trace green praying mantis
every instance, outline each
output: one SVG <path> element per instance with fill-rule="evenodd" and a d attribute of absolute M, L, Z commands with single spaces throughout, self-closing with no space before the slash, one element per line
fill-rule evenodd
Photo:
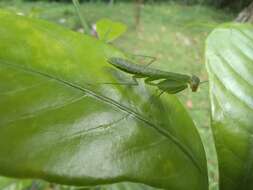
<path fill-rule="evenodd" d="M 132 62 L 127 59 L 112 57 L 107 60 L 110 64 L 119 69 L 125 72 L 133 75 L 134 85 L 138 85 L 137 78 L 144 78 L 145 83 L 154 86 L 158 87 L 162 92 L 160 95 L 165 92 L 171 94 L 175 94 L 184 90 L 189 86 L 193 92 L 196 92 L 200 83 L 200 79 L 194 75 L 191 76 L 177 73 L 161 71 L 161 70 L 149 68 L 146 66 L 139 65 Z M 76 9 L 78 15 L 85 31 L 87 31 L 87 24 L 81 15 L 79 1 L 77 0 L 72 0 Z M 103 24 L 107 23 L 111 23 L 110 27 L 116 24 L 109 20 L 103 20 Z M 104 39 L 111 32 L 108 29 L 105 34 Z M 141 56 L 144 57 L 148 57 L 154 59 L 147 65 L 150 65 L 155 59 L 149 56 Z M 122 30 L 124 32 L 124 26 Z"/>
<path fill-rule="evenodd" d="M 192 92 L 196 92 L 200 83 L 200 79 L 196 76 L 194 75 L 190 76 L 188 75 L 170 72 L 163 71 L 156 69 L 151 68 L 147 68 L 146 66 L 139 65 L 132 62 L 126 59 L 114 57 L 110 57 L 107 61 L 112 65 L 120 70 L 130 74 L 133 74 L 133 79 L 136 85 L 138 84 L 136 79 L 139 78 L 144 78 L 145 83 L 154 86 L 158 87 L 162 92 L 160 95 L 165 92 L 169 94 L 175 94 L 182 91 L 188 87 L 188 86 L 191 88 Z"/>

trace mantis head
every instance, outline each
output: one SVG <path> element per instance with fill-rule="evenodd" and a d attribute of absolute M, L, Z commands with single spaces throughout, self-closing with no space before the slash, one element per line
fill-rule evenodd
<path fill-rule="evenodd" d="M 191 78 L 190 83 L 190 87 L 192 90 L 192 92 L 196 92 L 200 83 L 200 79 L 196 76 L 194 74 Z"/>

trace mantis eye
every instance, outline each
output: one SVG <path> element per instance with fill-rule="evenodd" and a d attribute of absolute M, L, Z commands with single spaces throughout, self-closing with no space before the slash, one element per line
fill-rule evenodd
<path fill-rule="evenodd" d="M 191 79 L 190 86 L 192 90 L 192 92 L 196 92 L 200 83 L 200 79 L 196 76 L 194 74 Z"/>

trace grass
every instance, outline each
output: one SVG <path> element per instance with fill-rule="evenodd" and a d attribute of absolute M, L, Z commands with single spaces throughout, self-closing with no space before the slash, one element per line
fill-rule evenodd
<path fill-rule="evenodd" d="M 153 66 L 166 70 L 179 72 L 198 75 L 203 80 L 207 80 L 207 75 L 204 63 L 204 43 L 206 38 L 212 29 L 219 24 L 233 19 L 234 15 L 227 12 L 204 6 L 186 6 L 174 3 L 145 5 L 142 10 L 141 17 L 141 21 L 137 31 L 135 28 L 134 9 L 132 4 L 119 3 L 112 6 L 101 3 L 88 3 L 80 5 L 82 12 L 87 22 L 91 25 L 101 18 L 109 18 L 113 20 L 122 22 L 128 25 L 129 30 L 122 38 L 115 42 L 115 46 L 132 53 L 155 56 L 158 60 Z M 178 95 L 182 102 L 188 109 L 196 124 L 201 135 L 207 155 L 210 179 L 210 190 L 218 189 L 217 186 L 218 177 L 217 172 L 217 164 L 210 126 L 210 119 L 208 93 L 208 82 L 200 86 L 199 93 L 192 93 L 189 91 L 184 91 Z M 20 1 L 13 2 L 0 2 L 0 7 L 6 9 L 14 11 L 28 16 L 40 18 L 57 23 L 74 30 L 81 31 L 81 24 L 76 14 L 72 4 L 36 2 L 37 3 L 23 3 Z"/>

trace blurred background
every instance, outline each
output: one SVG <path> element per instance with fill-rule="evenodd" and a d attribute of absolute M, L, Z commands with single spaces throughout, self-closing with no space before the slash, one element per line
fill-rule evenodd
<path fill-rule="evenodd" d="M 0 8 L 15 12 L 16 14 L 36 18 L 47 20 L 58 24 L 77 32 L 95 34 L 95 23 L 102 18 L 108 18 L 114 21 L 122 22 L 128 26 L 128 31 L 121 37 L 115 41 L 113 45 L 127 52 L 157 57 L 157 61 L 153 65 L 153 67 L 158 67 L 168 71 L 171 71 L 197 75 L 203 80 L 207 80 L 207 73 L 205 69 L 204 51 L 206 38 L 213 28 L 224 22 L 253 22 L 253 5 L 252 0 L 145 0 L 80 0 L 81 4 L 81 13 L 88 30 L 84 31 L 82 25 L 73 5 L 71 0 L 0 0 Z M 192 93 L 186 90 L 178 94 L 178 96 L 187 109 L 189 113 L 193 118 L 202 138 L 207 154 L 210 183 L 210 190 L 218 190 L 217 184 L 218 180 L 216 155 L 213 143 L 209 117 L 210 116 L 208 96 L 208 83 L 202 84 L 198 93 Z M 37 180 L 19 180 L 0 177 L 0 190 L 36 190 L 77 189 L 74 187 L 66 187 Z M 139 189 L 133 185 L 124 183 L 117 186 L 109 186 L 90 188 L 80 188 L 83 189 Z M 148 187 L 141 186 L 142 189 L 148 189 Z"/>

